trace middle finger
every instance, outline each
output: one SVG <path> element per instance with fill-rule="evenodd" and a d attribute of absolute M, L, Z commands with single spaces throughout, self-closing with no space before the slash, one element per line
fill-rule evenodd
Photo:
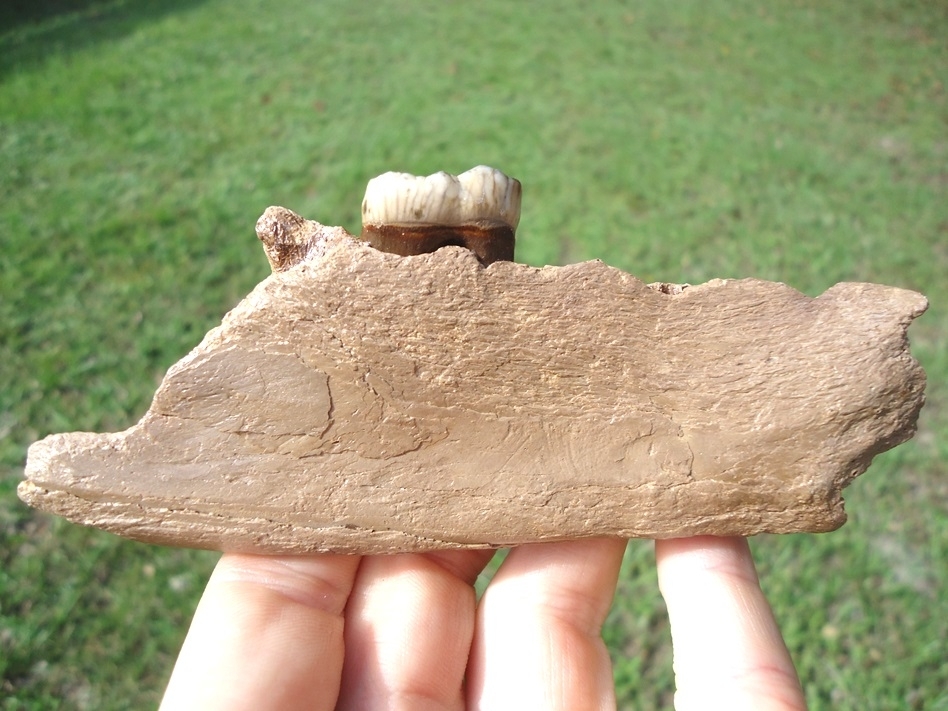
<path fill-rule="evenodd" d="M 491 549 L 366 557 L 362 560 L 346 610 L 345 655 L 341 692 L 337 709 L 411 709 L 421 711 L 464 708 L 462 688 L 474 628 L 475 610 L 474 580 L 493 555 Z"/>

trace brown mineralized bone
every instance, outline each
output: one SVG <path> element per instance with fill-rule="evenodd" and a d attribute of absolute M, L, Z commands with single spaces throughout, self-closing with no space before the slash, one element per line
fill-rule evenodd
<path fill-rule="evenodd" d="M 309 222 L 283 208 L 270 208 L 257 225 L 275 270 L 196 349 L 170 369 L 141 422 L 116 434 L 69 433 L 49 436 L 31 447 L 20 497 L 35 507 L 139 540 L 174 545 L 263 553 L 369 553 L 500 546 L 593 536 L 652 537 L 830 531 L 845 522 L 841 489 L 867 468 L 873 456 L 912 437 L 924 396 L 925 375 L 908 350 L 906 328 L 928 306 L 923 295 L 873 284 L 839 284 L 813 299 L 782 284 L 753 280 L 716 280 L 699 286 L 649 285 L 599 262 L 539 269 L 503 260 L 487 267 L 459 246 L 409 258 L 381 253 L 338 229 Z"/>

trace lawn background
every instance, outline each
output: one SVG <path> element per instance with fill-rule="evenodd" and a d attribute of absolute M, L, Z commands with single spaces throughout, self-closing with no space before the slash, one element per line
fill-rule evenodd
<path fill-rule="evenodd" d="M 7 2 L 0 17 L 0 709 L 143 709 L 156 704 L 215 555 L 137 545 L 31 512 L 14 497 L 29 443 L 53 431 L 125 429 L 142 415 L 165 369 L 181 357 L 269 271 L 252 226 L 268 204 L 281 204 L 311 218 L 359 231 L 359 204 L 367 179 L 387 170 L 459 172 L 479 163 L 495 165 L 525 184 L 517 259 L 540 266 L 600 258 L 647 281 L 701 282 L 710 278 L 754 276 L 782 281 L 814 296 L 840 280 L 874 281 L 923 291 L 933 306 L 910 330 L 913 350 L 929 374 L 928 399 L 915 440 L 882 457 L 846 491 L 850 522 L 833 535 L 758 537 L 752 543 L 763 580 L 814 709 L 948 709 L 946 546 L 948 539 L 948 287 L 948 7 L 923 0 L 862 0 L 833 4 L 813 0 L 545 3 L 482 2 L 173 0 L 167 2 L 62 0 L 52 3 Z M 607 628 L 621 709 L 669 707 L 672 687 L 670 643 L 649 542 L 632 542 Z"/>

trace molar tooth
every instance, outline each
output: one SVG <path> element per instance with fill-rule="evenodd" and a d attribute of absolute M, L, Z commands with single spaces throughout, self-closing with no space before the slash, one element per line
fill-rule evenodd
<path fill-rule="evenodd" d="M 373 246 L 383 251 L 404 255 L 432 252 L 443 246 L 454 245 L 470 248 L 485 265 L 497 260 L 513 260 L 514 235 L 520 219 L 521 183 L 488 166 L 477 166 L 456 177 L 443 171 L 427 176 L 414 176 L 406 173 L 388 172 L 369 181 L 362 205 L 363 225 L 362 237 Z"/>

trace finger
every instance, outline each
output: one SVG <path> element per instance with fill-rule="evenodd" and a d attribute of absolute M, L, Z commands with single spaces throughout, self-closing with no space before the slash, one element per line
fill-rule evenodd
<path fill-rule="evenodd" d="M 803 694 L 792 662 L 769 605 L 760 587 L 748 544 L 744 538 L 697 537 L 685 539 L 656 541 L 656 556 L 660 589 L 665 599 L 671 624 L 676 682 L 675 706 L 678 711 L 694 709 L 806 709 Z"/>
<path fill-rule="evenodd" d="M 615 539 L 588 540 L 528 545 L 512 550 L 494 577 L 481 600 L 469 667 L 468 701 L 471 709 L 538 709 L 579 711 L 615 707 L 611 662 L 600 631 L 612 601 L 626 541 Z"/>
<path fill-rule="evenodd" d="M 474 550 L 372 557 L 363 558 L 346 612 L 345 663 L 338 709 L 411 709 L 420 711 L 463 708 L 463 681 L 474 627 L 475 607 L 474 580 L 493 555 L 493 551 Z"/>
<path fill-rule="evenodd" d="M 343 660 L 343 611 L 354 580 L 360 558 L 353 556 L 271 557 L 225 554 L 217 565 L 200 602 L 170 680 L 161 709 L 201 709 L 333 709 L 337 698 Z"/>

